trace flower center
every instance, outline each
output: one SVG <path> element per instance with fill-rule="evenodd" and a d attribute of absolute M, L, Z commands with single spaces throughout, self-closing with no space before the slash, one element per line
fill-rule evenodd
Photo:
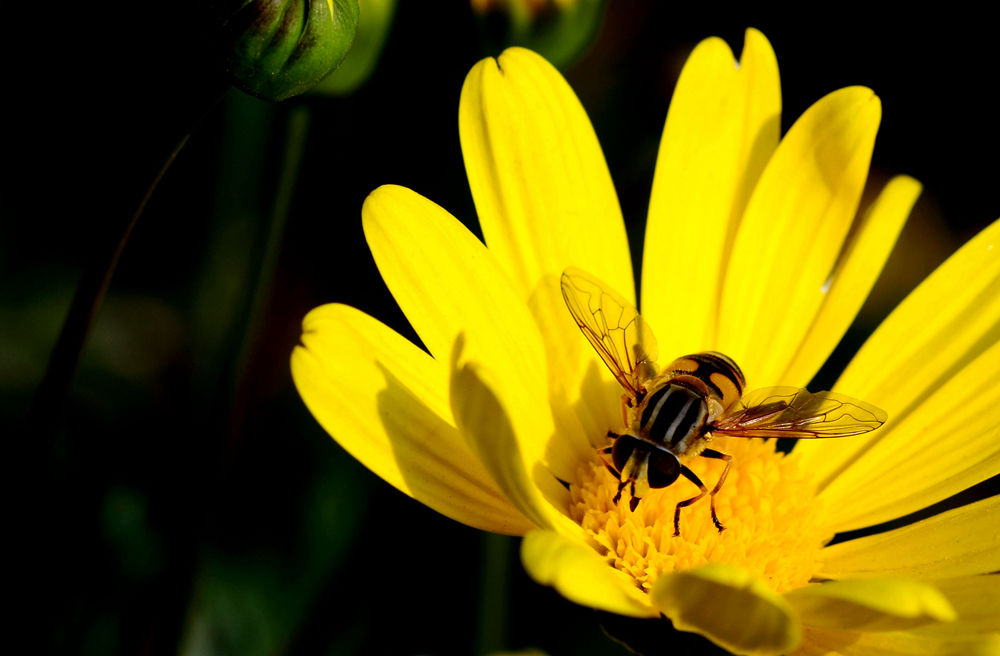
<path fill-rule="evenodd" d="M 711 520 L 709 495 L 680 510 L 680 536 L 674 536 L 674 514 L 677 503 L 698 495 L 698 488 L 682 477 L 668 488 L 648 492 L 633 513 L 629 509 L 629 495 L 626 491 L 616 505 L 613 501 L 619 482 L 598 459 L 580 465 L 576 481 L 570 485 L 570 516 L 586 530 L 594 546 L 613 566 L 632 576 L 640 588 L 648 592 L 659 575 L 712 562 L 737 565 L 780 592 L 806 584 L 816 569 L 820 549 L 833 536 L 820 525 L 821 510 L 809 474 L 800 469 L 797 457 L 775 452 L 773 440 L 715 438 L 711 447 L 733 455 L 732 467 L 725 483 L 715 497 L 716 510 L 725 530 L 719 533 Z M 724 468 L 723 461 L 694 457 L 684 463 L 712 490 Z"/>

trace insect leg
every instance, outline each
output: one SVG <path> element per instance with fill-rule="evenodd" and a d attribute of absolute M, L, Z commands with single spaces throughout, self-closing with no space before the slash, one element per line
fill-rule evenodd
<path fill-rule="evenodd" d="M 629 481 L 625 480 L 620 482 L 616 493 L 612 500 L 614 504 L 617 504 L 620 500 L 624 488 L 628 485 Z"/>
<path fill-rule="evenodd" d="M 620 472 L 604 457 L 612 455 L 614 444 L 613 443 L 598 450 L 599 456 L 602 462 L 611 474 L 618 478 L 620 477 Z M 621 436 L 609 430 L 606 436 L 613 441 Z"/>
<path fill-rule="evenodd" d="M 696 496 L 678 503 L 675 509 L 674 524 L 675 528 L 674 537 L 679 536 L 679 522 L 681 509 L 696 502 L 709 493 L 707 488 L 694 472 L 684 465 L 681 465 L 681 472 L 686 478 L 699 487 L 700 493 Z M 721 531 L 723 528 L 713 516 L 717 527 Z"/>
<path fill-rule="evenodd" d="M 601 458 L 602 462 L 606 468 L 615 478 L 619 478 L 621 474 L 617 470 L 612 464 Z"/>
<path fill-rule="evenodd" d="M 635 483 L 634 479 L 631 483 L 631 498 L 629 503 L 630 511 L 634 512 L 639 503 L 640 499 L 635 496 Z"/>
<path fill-rule="evenodd" d="M 713 521 L 720 532 L 724 529 L 717 517 L 714 501 L 714 497 L 722 487 L 730 470 L 732 462 L 732 456 L 728 454 L 712 449 L 705 449 L 700 455 L 707 458 L 718 459 L 725 461 L 725 467 L 717 483 L 711 492 L 710 503 Z"/>
<path fill-rule="evenodd" d="M 628 409 L 633 407 L 633 402 L 631 396 L 628 394 L 623 394 L 621 398 L 622 400 L 621 405 L 622 419 L 623 425 L 629 425 L 628 414 Z M 609 432 L 609 436 L 614 434 L 610 431 Z"/>

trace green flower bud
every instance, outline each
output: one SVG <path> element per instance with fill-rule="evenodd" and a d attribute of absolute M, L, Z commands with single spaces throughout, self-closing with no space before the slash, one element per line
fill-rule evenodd
<path fill-rule="evenodd" d="M 374 70 L 390 30 L 397 6 L 397 0 L 364 0 L 353 45 L 341 65 L 313 89 L 313 93 L 328 95 L 346 95 L 352 93 L 366 81 Z"/>
<path fill-rule="evenodd" d="M 352 45 L 359 17 L 358 0 L 229 0 L 224 5 L 223 24 L 228 50 L 228 68 L 237 85 L 246 92 L 266 100 L 281 100 L 306 92 L 339 65 Z"/>

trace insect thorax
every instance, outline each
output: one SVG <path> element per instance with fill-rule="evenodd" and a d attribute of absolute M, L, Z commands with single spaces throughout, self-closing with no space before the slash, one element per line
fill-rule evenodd
<path fill-rule="evenodd" d="M 642 438 L 656 444 L 661 444 L 677 455 L 694 455 L 704 448 L 703 433 L 710 416 L 710 399 L 702 383 L 689 375 L 655 379 L 656 384 L 650 388 L 643 402 L 637 410 L 633 428 Z"/>

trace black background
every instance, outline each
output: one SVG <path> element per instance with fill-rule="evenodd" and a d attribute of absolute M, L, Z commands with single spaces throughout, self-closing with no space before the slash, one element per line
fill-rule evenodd
<path fill-rule="evenodd" d="M 379 66 L 370 81 L 350 98 L 296 100 L 274 106 L 231 91 L 219 97 L 206 11 L 199 5 L 106 4 L 73 8 L 64 16 L 12 21 L 23 28 L 10 53 L 7 198 L 0 230 L 0 382 L 4 415 L 22 421 L 79 276 L 136 205 L 177 138 L 202 114 L 192 138 L 157 190 L 126 249 L 76 379 L 62 430 L 15 482 L 15 542 L 29 549 L 25 611 L 46 625 L 35 637 L 42 647 L 65 653 L 472 653 L 482 648 L 538 646 L 550 653 L 626 653 L 600 633 L 595 615 L 530 582 L 519 566 L 516 541 L 486 536 L 441 517 L 378 480 L 331 441 L 308 414 L 291 384 L 287 361 L 306 311 L 327 301 L 353 304 L 411 335 L 380 280 L 361 235 L 360 208 L 367 193 L 385 182 L 411 187 L 477 229 L 458 142 L 457 107 L 463 78 L 478 59 L 494 54 L 467 4 L 402 2 Z M 824 375 L 831 378 L 858 341 L 920 278 L 997 215 L 995 22 L 976 15 L 884 15 L 868 7 L 729 12 L 624 0 L 611 2 L 592 47 L 564 72 L 595 124 L 618 191 L 637 258 L 658 142 L 675 79 L 690 48 L 707 35 L 722 36 L 738 54 L 746 26 L 762 29 L 777 53 L 782 79 L 784 129 L 822 94 L 853 83 L 871 86 L 883 101 L 883 121 L 873 159 L 872 186 L 902 172 L 922 180 L 926 192 L 859 324 Z M 288 124 L 307 115 L 310 124 L 287 221 L 276 238 L 266 237 Z M 506 569 L 490 570 L 508 583 L 507 610 L 494 634 L 482 626 L 484 554 L 492 549 Z M 251 307 L 247 295 L 266 245 L 272 244 L 275 268 Z M 663 632 L 674 654 L 711 649 L 702 639 Z M 21 446 L 39 439 L 30 424 L 14 438 Z"/>

